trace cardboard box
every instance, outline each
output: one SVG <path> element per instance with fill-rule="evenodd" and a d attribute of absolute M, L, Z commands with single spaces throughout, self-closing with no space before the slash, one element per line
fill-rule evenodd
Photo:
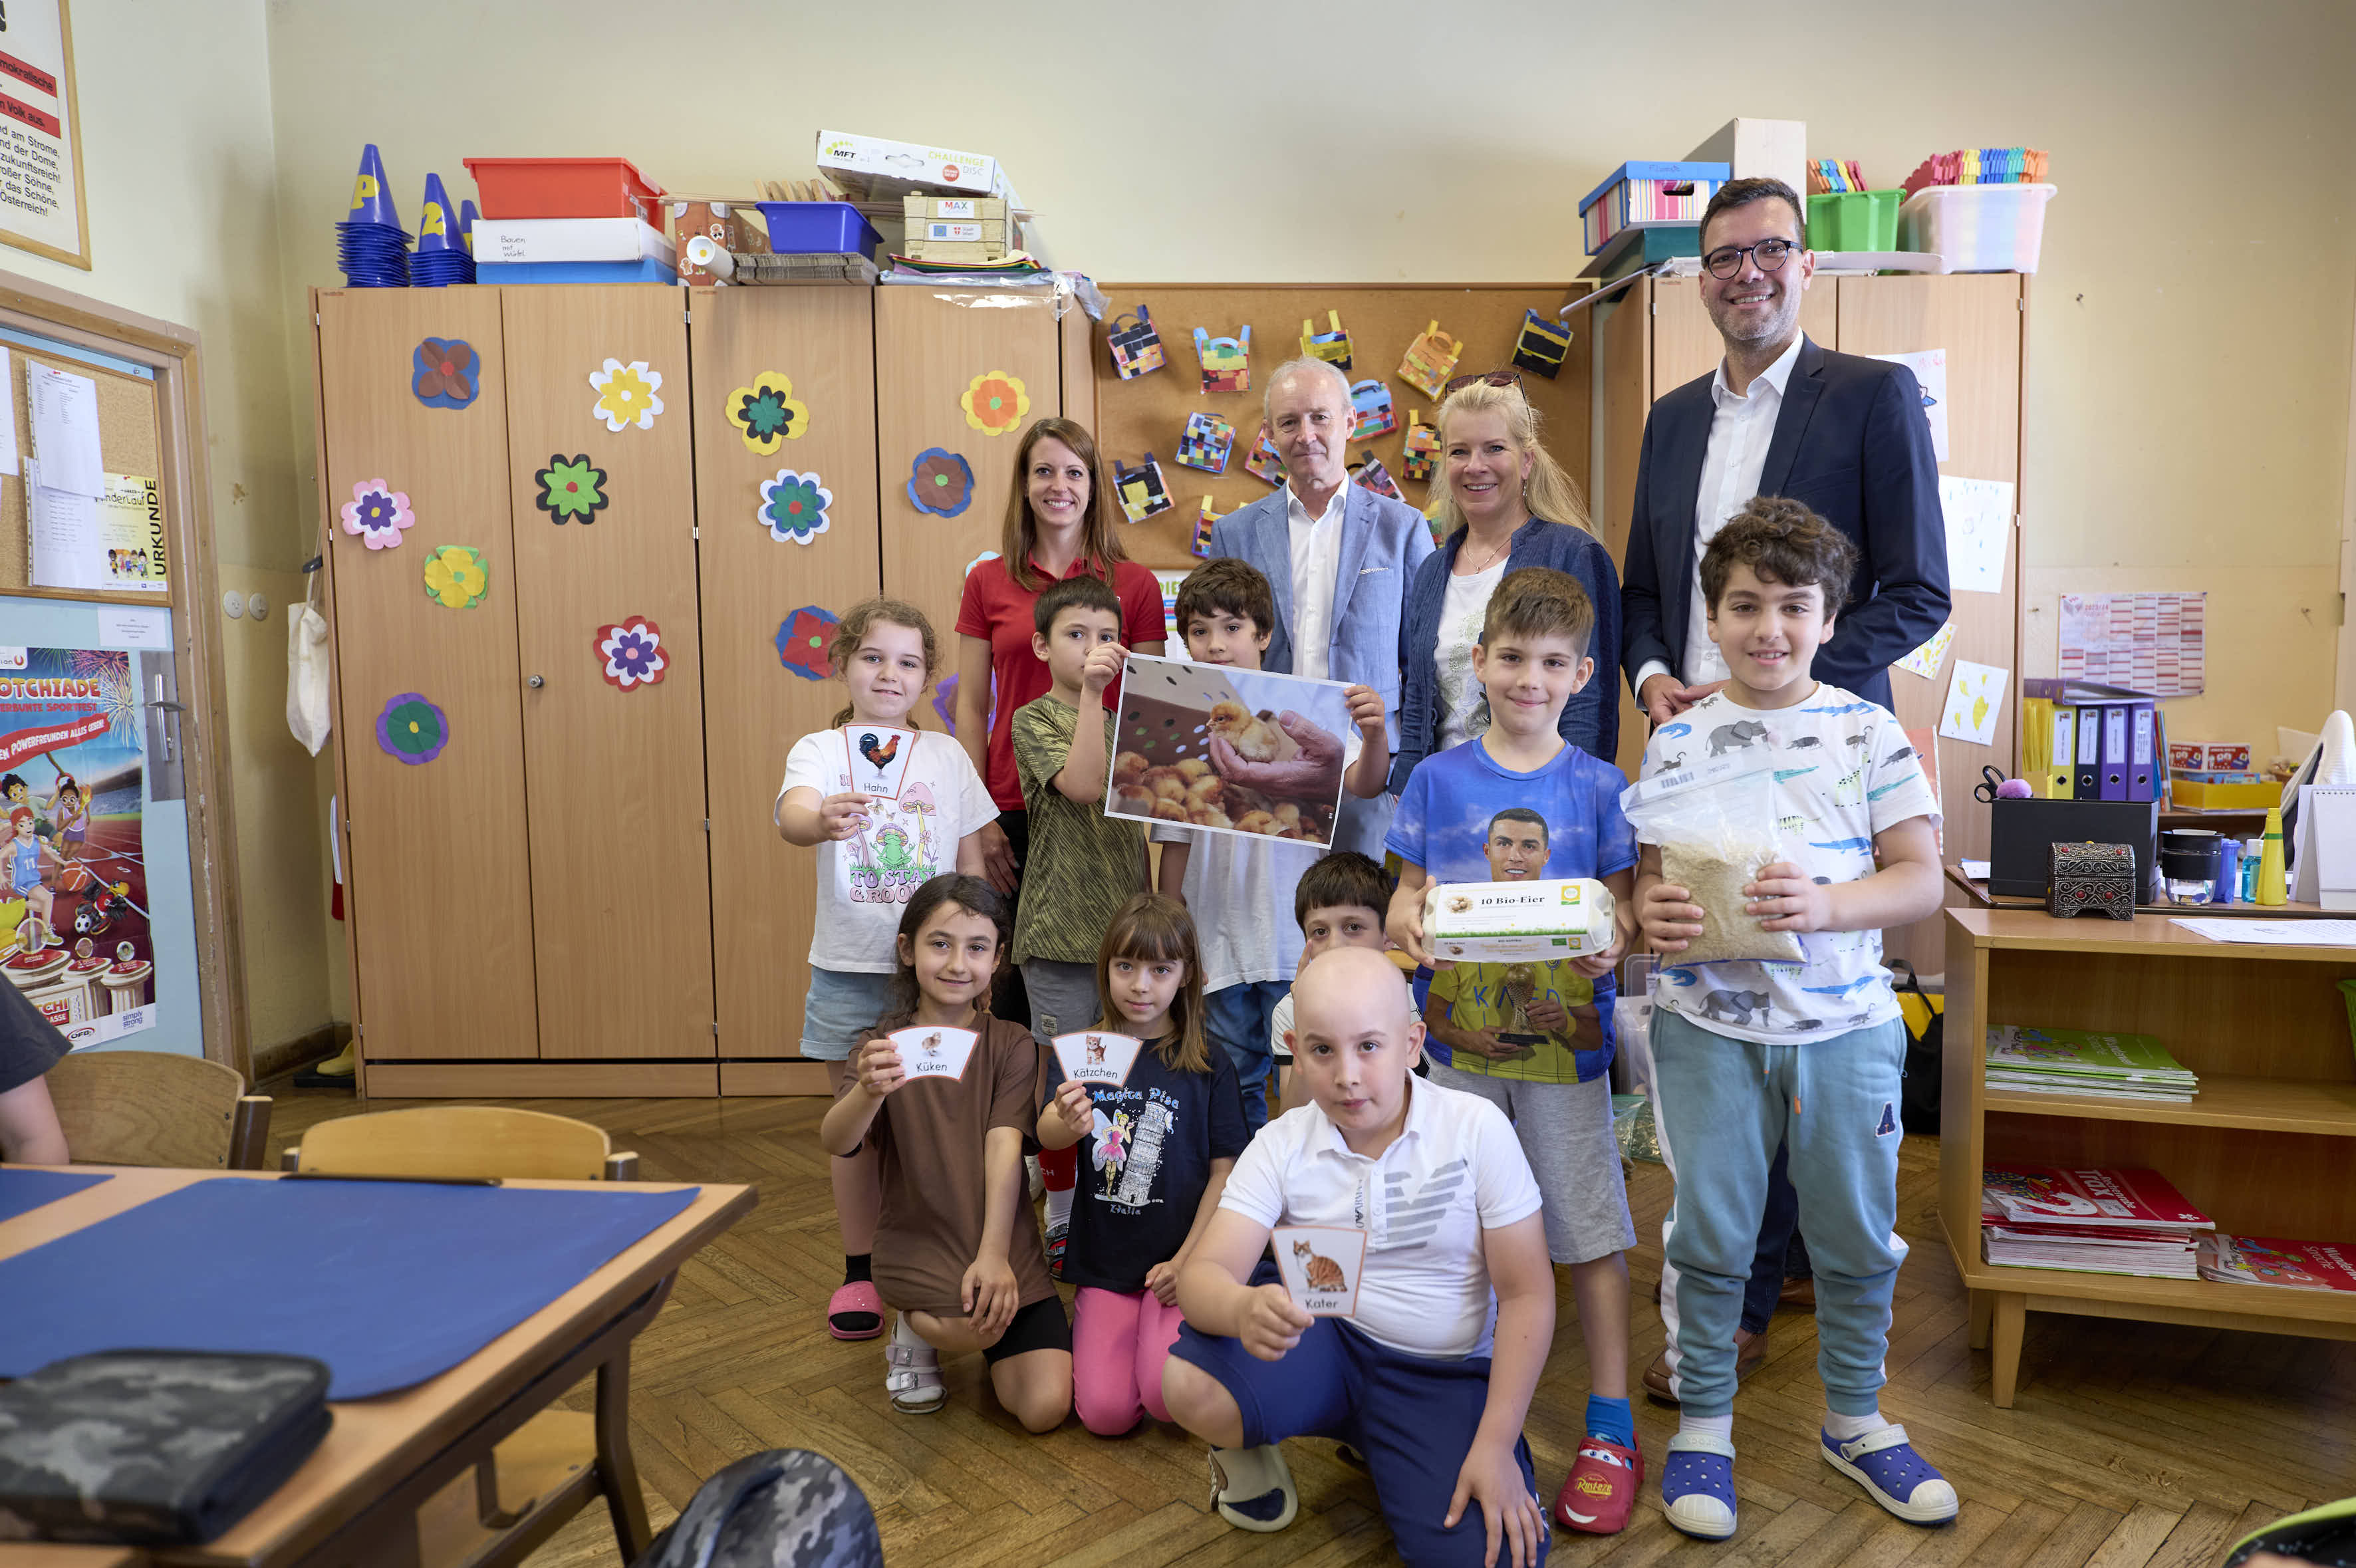
<path fill-rule="evenodd" d="M 1687 155 L 1688 159 L 1729 163 L 1734 179 L 1764 177 L 1781 179 L 1805 200 L 1806 124 L 1801 121 L 1739 118 L 1732 120 Z"/>
<path fill-rule="evenodd" d="M 1005 260 L 1007 252 L 1002 242 L 948 242 L 918 241 L 912 243 L 905 253 L 913 259 L 935 262 L 997 263 Z"/>
<path fill-rule="evenodd" d="M 816 169 L 846 194 L 861 200 L 881 200 L 909 194 L 969 195 L 1003 198 L 1009 195 L 995 159 L 977 153 L 901 142 L 822 129 L 816 137 Z"/>
<path fill-rule="evenodd" d="M 1427 893 L 1425 903 L 1425 946 L 1436 957 L 1469 962 L 1554 961 L 1601 951 L 1615 940 L 1614 898 L 1600 881 L 1579 879 L 1434 885 Z"/>
<path fill-rule="evenodd" d="M 991 243 L 1004 247 L 1006 225 L 1002 220 L 927 220 L 919 225 L 909 225 L 908 237 L 918 243 Z"/>
<path fill-rule="evenodd" d="M 1008 215 L 1006 200 L 1000 198 L 945 197 L 909 194 L 902 198 L 903 215 L 912 225 L 935 221 L 1004 221 Z"/>

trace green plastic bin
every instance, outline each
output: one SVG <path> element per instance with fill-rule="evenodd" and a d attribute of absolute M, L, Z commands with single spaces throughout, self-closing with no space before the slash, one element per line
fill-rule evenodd
<path fill-rule="evenodd" d="M 1812 250 L 1841 252 L 1885 252 L 1896 250 L 1898 212 L 1904 192 L 1900 188 L 1807 196 L 1807 241 Z"/>

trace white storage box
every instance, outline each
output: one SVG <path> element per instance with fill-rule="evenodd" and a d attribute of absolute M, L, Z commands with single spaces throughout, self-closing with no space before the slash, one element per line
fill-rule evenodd
<path fill-rule="evenodd" d="M 1614 899 L 1608 887 L 1591 879 L 1436 884 L 1425 893 L 1425 948 L 1438 958 L 1468 962 L 1553 961 L 1599 952 L 1610 947 L 1614 940 Z"/>
<path fill-rule="evenodd" d="M 2057 188 L 2050 183 L 1926 187 L 1901 203 L 1898 217 L 1898 241 L 1901 250 L 1936 253 L 1944 259 L 1945 272 L 2017 272 L 2033 274 L 2038 269 L 2044 209 Z"/>

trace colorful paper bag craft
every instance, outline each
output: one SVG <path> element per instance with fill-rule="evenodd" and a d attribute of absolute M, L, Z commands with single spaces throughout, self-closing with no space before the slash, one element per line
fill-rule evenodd
<path fill-rule="evenodd" d="M 1511 360 L 1514 366 L 1551 380 L 1556 377 L 1564 361 L 1572 337 L 1569 329 L 1558 322 L 1547 319 L 1534 309 L 1528 309 Z"/>
<path fill-rule="evenodd" d="M 1337 310 L 1328 310 L 1330 332 L 1315 333 L 1312 321 L 1305 318 L 1302 325 L 1301 348 L 1303 355 L 1331 363 L 1346 374 L 1352 367 L 1352 344 L 1349 335 L 1341 324 Z"/>
<path fill-rule="evenodd" d="M 1166 361 L 1162 342 L 1151 322 L 1148 309 L 1141 304 L 1133 316 L 1117 316 L 1108 325 L 1108 339 L 1112 360 L 1120 379 L 1130 380 L 1164 367 Z"/>
<path fill-rule="evenodd" d="M 1191 413 L 1178 446 L 1176 459 L 1180 464 L 1215 474 L 1223 473 L 1227 463 L 1235 437 L 1235 427 L 1229 421 L 1213 413 L 1197 412 Z"/>
<path fill-rule="evenodd" d="M 1200 499 L 1198 515 L 1191 546 L 1192 552 L 1198 558 L 1209 558 L 1214 523 L 1226 514 L 1215 510 L 1212 496 L 1205 495 Z"/>
<path fill-rule="evenodd" d="M 1203 392 L 1248 392 L 1250 383 L 1248 362 L 1251 328 L 1246 323 L 1233 338 L 1213 338 L 1202 327 L 1194 329 L 1194 340 L 1201 365 Z"/>
<path fill-rule="evenodd" d="M 1370 456 L 1347 466 L 1352 481 L 1374 492 L 1396 499 L 1403 499 L 1398 486 L 1381 461 Z"/>
<path fill-rule="evenodd" d="M 1427 481 L 1432 478 L 1437 444 L 1436 428 L 1420 422 L 1419 410 L 1410 408 L 1403 446 L 1403 471 L 1407 479 Z"/>
<path fill-rule="evenodd" d="M 1287 473 L 1280 456 L 1273 446 L 1266 428 L 1262 426 L 1244 464 L 1246 471 L 1272 486 L 1281 486 L 1286 482 Z"/>
<path fill-rule="evenodd" d="M 1396 430 L 1398 426 L 1392 395 L 1385 382 L 1372 378 L 1355 382 L 1352 388 L 1355 421 L 1350 440 L 1366 440 Z"/>
<path fill-rule="evenodd" d="M 1443 396 L 1445 381 L 1453 372 L 1463 345 L 1439 328 L 1436 319 L 1408 348 L 1398 372 L 1405 381 L 1435 400 Z"/>
<path fill-rule="evenodd" d="M 1114 464 L 1117 491 L 1126 520 L 1133 524 L 1174 508 L 1156 456 L 1149 452 L 1136 467 L 1125 467 L 1116 458 Z"/>

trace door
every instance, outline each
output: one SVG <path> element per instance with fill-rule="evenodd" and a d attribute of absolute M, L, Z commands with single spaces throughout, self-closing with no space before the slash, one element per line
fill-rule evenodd
<path fill-rule="evenodd" d="M 510 480 L 524 774 L 543 1059 L 714 1057 L 709 861 L 691 424 L 693 418 L 682 297 L 678 290 L 621 286 L 503 289 Z"/>
<path fill-rule="evenodd" d="M 846 689 L 825 675 L 826 621 L 881 590 L 875 437 L 874 308 L 875 290 L 786 286 L 691 291 L 697 502 L 705 655 L 706 745 L 712 830 L 712 886 L 719 1051 L 723 1059 L 797 1055 L 815 909 L 816 852 L 785 843 L 774 825 L 773 810 L 790 747 L 801 736 L 830 726 Z M 802 538 L 764 518 L 762 485 L 798 474 L 828 492 L 824 529 Z M 748 394 L 772 397 L 790 421 L 766 454 L 729 416 Z M 935 622 L 946 660 L 952 633 L 946 619 Z"/>
<path fill-rule="evenodd" d="M 334 722 L 342 753 L 347 902 L 355 955 L 355 1015 L 366 1059 L 532 1058 L 540 1039 L 519 693 L 516 573 L 511 537 L 500 291 L 483 289 L 324 291 L 319 296 L 319 347 L 327 498 L 339 510 L 374 493 L 404 497 L 411 523 L 378 529 L 379 548 L 338 523 L 329 531 L 336 662 L 342 706 Z M 462 374 L 431 406 L 418 396 L 419 353 L 427 338 L 470 347 L 475 372 L 470 396 Z M 455 607 L 428 591 L 427 560 L 451 544 L 478 553 L 486 585 L 479 597 L 452 590 Z"/>

